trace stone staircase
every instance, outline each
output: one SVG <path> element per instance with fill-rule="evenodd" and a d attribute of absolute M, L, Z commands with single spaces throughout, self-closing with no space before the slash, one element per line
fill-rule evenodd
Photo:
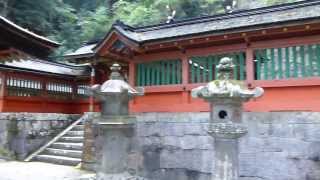
<path fill-rule="evenodd" d="M 26 162 L 32 160 L 44 162 L 57 164 L 74 166 L 78 165 L 81 161 L 82 151 L 84 136 L 84 126 L 82 121 L 83 117 L 75 122 L 58 135 L 55 138 L 25 159 Z"/>

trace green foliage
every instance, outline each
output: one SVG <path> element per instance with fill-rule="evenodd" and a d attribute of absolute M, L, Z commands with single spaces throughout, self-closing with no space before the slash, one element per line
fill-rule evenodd
<path fill-rule="evenodd" d="M 267 4 L 269 5 L 273 5 L 286 3 L 290 3 L 300 1 L 302 0 L 267 0 Z"/>
<path fill-rule="evenodd" d="M 14 153 L 10 152 L 8 149 L 2 148 L 0 147 L 0 158 L 3 158 L 9 160 L 13 160 L 17 158 L 15 156 Z"/>
<path fill-rule="evenodd" d="M 107 8 L 103 6 L 99 6 L 94 12 L 88 12 L 87 16 L 83 19 L 81 26 L 82 26 L 82 40 L 84 41 L 92 39 L 98 39 L 102 37 L 107 32 L 111 25 L 112 21 L 112 19 L 109 19 L 108 14 Z"/>

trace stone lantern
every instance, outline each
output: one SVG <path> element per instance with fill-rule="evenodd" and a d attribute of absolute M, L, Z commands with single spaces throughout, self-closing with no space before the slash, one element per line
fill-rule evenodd
<path fill-rule="evenodd" d="M 247 89 L 243 81 L 233 80 L 234 76 L 233 71 L 235 67 L 231 58 L 226 57 L 221 59 L 219 64 L 217 66 L 218 74 L 218 78 L 204 86 L 199 87 L 192 90 L 192 97 L 197 98 L 201 98 L 210 103 L 210 114 L 209 129 L 208 133 L 214 138 L 215 154 L 215 171 L 213 172 L 214 176 L 213 180 L 238 180 L 238 139 L 247 133 L 247 128 L 242 125 L 241 124 L 243 108 L 243 103 L 248 101 L 253 98 L 256 98 L 263 95 L 263 89 L 258 87 L 252 90 Z"/>
<path fill-rule="evenodd" d="M 133 88 L 126 82 L 125 82 L 123 78 L 119 72 L 121 68 L 119 64 L 113 64 L 110 69 L 112 72 L 108 80 L 101 85 L 94 85 L 91 89 L 95 98 L 101 101 L 101 109 L 102 116 L 128 115 L 128 107 L 130 99 L 131 99 L 135 96 L 139 96 L 144 94 L 143 89 L 141 88 L 137 89 L 137 90 Z"/>
<path fill-rule="evenodd" d="M 128 109 L 130 100 L 135 96 L 143 95 L 144 93 L 142 88 L 137 90 L 131 87 L 122 77 L 119 72 L 121 68 L 119 64 L 113 64 L 111 68 L 110 68 L 112 72 L 109 80 L 100 85 L 94 85 L 91 90 L 95 98 L 101 102 L 101 117 L 97 118 L 94 123 L 99 132 L 95 142 L 99 147 L 96 153 L 100 157 L 97 157 L 97 165 L 96 170 L 99 178 L 99 174 L 117 174 L 127 172 L 127 162 L 128 156 L 133 149 L 134 145 L 133 140 L 134 135 L 135 117 L 130 115 Z"/>

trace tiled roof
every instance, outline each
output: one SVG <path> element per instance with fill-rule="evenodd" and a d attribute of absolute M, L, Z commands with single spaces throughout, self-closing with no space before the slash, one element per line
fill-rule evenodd
<path fill-rule="evenodd" d="M 71 53 L 65 55 L 68 56 L 78 56 L 85 55 L 89 55 L 94 53 L 93 48 L 97 45 L 95 44 L 89 44 L 85 45 L 81 47 L 75 51 Z"/>
<path fill-rule="evenodd" d="M 86 66 L 76 66 L 58 63 L 54 62 L 50 62 L 42 60 L 36 59 L 18 59 L 16 60 L 6 61 L 1 64 L 0 63 L 0 68 L 8 68 L 16 70 L 25 70 L 35 72 L 55 74 L 59 75 L 80 76 L 84 76 L 89 75 L 89 68 Z"/>
<path fill-rule="evenodd" d="M 308 0 L 299 2 L 274 6 L 265 7 L 256 9 L 238 11 L 232 13 L 201 17 L 179 21 L 167 24 L 160 24 L 151 26 L 139 27 L 136 28 L 118 23 L 113 26 L 114 29 L 126 37 L 136 42 L 141 43 L 151 41 L 185 36 L 197 34 L 212 33 L 224 31 L 241 28 L 264 25 L 270 25 L 287 22 L 320 18 L 320 0 Z"/>

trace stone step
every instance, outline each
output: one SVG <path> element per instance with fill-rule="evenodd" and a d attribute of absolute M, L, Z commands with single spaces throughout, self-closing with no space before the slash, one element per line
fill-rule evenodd
<path fill-rule="evenodd" d="M 76 126 L 71 129 L 74 130 L 78 130 L 83 131 L 84 129 L 84 125 L 76 125 Z"/>
<path fill-rule="evenodd" d="M 50 155 L 62 156 L 74 158 L 81 158 L 82 154 L 82 151 L 80 150 L 71 150 L 61 149 L 47 148 L 43 153 L 43 154 Z"/>
<path fill-rule="evenodd" d="M 68 136 L 83 136 L 84 135 L 84 131 L 76 131 L 73 130 L 68 132 L 65 134 Z"/>
<path fill-rule="evenodd" d="M 74 150 L 82 150 L 83 144 L 84 143 L 75 143 L 59 142 L 55 142 L 57 143 L 53 143 L 49 148 L 59 149 Z"/>
<path fill-rule="evenodd" d="M 42 155 L 38 155 L 34 158 L 36 158 L 36 160 L 43 162 L 58 164 L 65 165 L 69 165 L 74 166 L 78 165 L 81 161 L 81 159 L 79 158 L 73 158 L 61 156 L 49 155 L 45 155 L 46 154 Z M 44 172 L 39 172 L 42 173 L 46 173 Z"/>
<path fill-rule="evenodd" d="M 83 142 L 84 138 L 83 136 L 64 136 L 60 138 L 59 141 L 60 142 Z"/>

